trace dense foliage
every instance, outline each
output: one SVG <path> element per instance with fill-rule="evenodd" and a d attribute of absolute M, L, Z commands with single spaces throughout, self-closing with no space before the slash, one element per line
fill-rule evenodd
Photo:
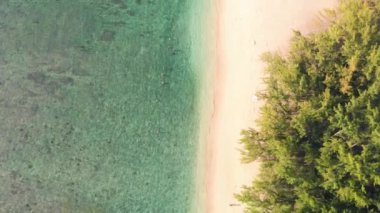
<path fill-rule="evenodd" d="M 326 12 L 330 24 L 327 30 L 306 36 L 297 31 L 291 41 L 291 46 L 287 55 L 265 54 L 263 58 L 268 63 L 266 83 L 267 87 L 259 96 L 265 101 L 258 129 L 243 130 L 241 143 L 246 147 L 242 152 L 244 162 L 261 161 L 261 173 L 259 178 L 253 182 L 252 186 L 246 186 L 237 198 L 247 205 L 247 212 L 380 212 L 380 1 L 341 1 L 336 10 Z"/>

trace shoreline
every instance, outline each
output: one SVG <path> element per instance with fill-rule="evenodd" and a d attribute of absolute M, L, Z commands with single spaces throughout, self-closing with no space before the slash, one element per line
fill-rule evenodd
<path fill-rule="evenodd" d="M 198 140 L 194 173 L 195 185 L 193 201 L 190 211 L 195 213 L 202 212 L 206 212 L 206 181 L 205 181 L 208 167 L 206 158 L 207 154 L 207 138 L 209 134 L 209 125 L 213 112 L 213 103 L 210 99 L 213 95 L 213 90 L 215 81 L 214 74 L 215 67 L 216 43 L 215 39 L 216 35 L 215 23 L 217 14 L 214 0 L 197 0 L 193 3 L 191 11 L 194 13 L 189 15 L 191 22 L 189 32 L 190 30 L 192 45 L 192 64 L 199 83 L 198 88 L 198 114 L 199 122 L 197 139 Z"/>
<path fill-rule="evenodd" d="M 240 146 L 239 142 L 241 129 L 255 128 L 255 122 L 259 117 L 259 108 L 262 103 L 254 99 L 255 93 L 264 88 L 262 80 L 265 65 L 260 59 L 261 53 L 277 51 L 283 54 L 287 50 L 292 33 L 292 29 L 298 30 L 305 34 L 314 31 L 312 21 L 321 9 L 335 6 L 336 1 L 323 0 L 310 2 L 306 0 L 287 1 L 273 0 L 262 2 L 238 0 L 214 0 L 216 11 L 215 30 L 215 43 L 216 52 L 215 57 L 210 56 L 214 61 L 213 79 L 211 83 L 213 87 L 212 96 L 212 106 L 211 115 L 205 115 L 209 120 L 201 120 L 207 123 L 206 148 L 202 155 L 205 154 L 205 204 L 206 212 L 215 213 L 243 212 L 243 208 L 234 197 L 234 193 L 239 193 L 242 186 L 250 184 L 259 171 L 259 163 L 245 164 L 240 164 Z"/>

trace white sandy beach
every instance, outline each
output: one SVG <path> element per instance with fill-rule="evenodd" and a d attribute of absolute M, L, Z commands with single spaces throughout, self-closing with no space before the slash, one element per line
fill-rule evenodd
<path fill-rule="evenodd" d="M 206 180 L 206 208 L 208 213 L 219 213 L 242 212 L 243 208 L 234 198 L 234 193 L 238 193 L 244 184 L 250 184 L 251 180 L 258 174 L 258 163 L 243 166 L 240 162 L 239 143 L 241 129 L 255 126 L 255 121 L 259 115 L 258 111 L 260 104 L 252 97 L 259 90 L 263 88 L 262 82 L 263 70 L 265 66 L 260 60 L 260 55 L 267 51 L 278 51 L 285 52 L 293 29 L 306 33 L 312 31 L 312 19 L 321 9 L 331 7 L 337 4 L 335 0 L 229 0 L 214 0 L 217 13 L 216 30 L 216 50 L 213 103 L 213 112 L 209 126 L 209 131 L 207 141 L 206 159 L 207 163 Z"/>

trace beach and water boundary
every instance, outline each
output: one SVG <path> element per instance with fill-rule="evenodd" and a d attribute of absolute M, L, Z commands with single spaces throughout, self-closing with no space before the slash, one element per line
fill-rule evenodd
<path fill-rule="evenodd" d="M 252 114 L 257 111 L 250 98 L 259 87 L 252 82 L 258 79 L 252 71 L 264 68 L 257 55 L 262 51 L 282 50 L 291 33 L 291 28 L 306 29 L 306 17 L 328 5 L 328 1 L 312 2 L 304 0 L 294 2 L 277 0 L 250 5 L 247 1 L 177 0 L 162 1 L 142 0 L 21 1 L 5 0 L 0 2 L 0 116 L 4 122 L 0 123 L 0 185 L 0 205 L 5 212 L 52 212 L 56 210 L 66 212 L 241 212 L 242 206 L 232 207 L 228 204 L 236 204 L 232 194 L 239 192 L 241 185 L 251 180 L 256 166 L 240 166 L 238 144 L 240 129 L 251 127 L 255 118 Z M 221 2 L 229 9 L 221 15 Z"/>

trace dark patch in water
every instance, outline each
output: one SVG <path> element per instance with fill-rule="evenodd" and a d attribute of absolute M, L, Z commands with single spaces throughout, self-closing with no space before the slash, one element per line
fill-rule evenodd
<path fill-rule="evenodd" d="M 142 4 L 142 0 L 136 0 L 136 2 L 139 6 L 140 5 Z"/>
<path fill-rule="evenodd" d="M 62 77 L 59 79 L 62 84 L 67 85 L 73 85 L 74 81 L 75 80 L 71 77 Z"/>
<path fill-rule="evenodd" d="M 26 95 L 29 97 L 36 97 L 40 95 L 40 94 L 37 93 L 28 89 L 26 91 Z"/>
<path fill-rule="evenodd" d="M 35 83 L 40 84 L 44 84 L 47 78 L 47 76 L 42 72 L 40 72 L 36 71 L 38 72 L 33 72 L 28 74 L 27 77 L 27 79 L 33 81 Z"/>
<path fill-rule="evenodd" d="M 101 40 L 104 41 L 105 41 L 109 42 L 114 40 L 115 36 L 116 33 L 113 31 L 109 30 L 105 30 L 105 32 L 104 30 L 101 36 Z"/>
<path fill-rule="evenodd" d="M 90 52 L 90 48 L 88 46 L 84 45 L 80 45 L 76 47 L 82 52 L 85 53 L 89 53 Z"/>
<path fill-rule="evenodd" d="M 13 170 L 10 172 L 10 175 L 11 179 L 16 180 L 14 179 L 19 179 L 21 176 L 19 173 Z"/>
<path fill-rule="evenodd" d="M 37 104 L 33 104 L 30 109 L 31 113 L 32 116 L 36 115 L 39 110 L 39 105 Z"/>
<path fill-rule="evenodd" d="M 131 10 L 128 10 L 127 13 L 129 16 L 135 16 L 135 12 Z"/>
<path fill-rule="evenodd" d="M 55 93 L 60 87 L 60 86 L 59 82 L 55 81 L 49 81 L 51 82 L 47 83 L 46 88 L 47 93 L 51 95 L 55 94 Z"/>
<path fill-rule="evenodd" d="M 31 205 L 27 203 L 25 206 L 26 210 L 26 211 L 31 212 L 32 210 L 31 206 L 29 206 Z"/>
<path fill-rule="evenodd" d="M 90 73 L 86 70 L 82 68 L 78 67 L 73 69 L 72 70 L 72 74 L 78 76 L 88 76 L 89 74 Z"/>
<path fill-rule="evenodd" d="M 4 65 L 8 64 L 8 61 L 3 58 L 0 58 L 0 65 Z"/>
<path fill-rule="evenodd" d="M 119 27 L 127 25 L 126 24 L 126 22 L 124 21 L 115 21 L 111 22 L 103 22 L 103 24 L 108 25 L 115 26 Z"/>

